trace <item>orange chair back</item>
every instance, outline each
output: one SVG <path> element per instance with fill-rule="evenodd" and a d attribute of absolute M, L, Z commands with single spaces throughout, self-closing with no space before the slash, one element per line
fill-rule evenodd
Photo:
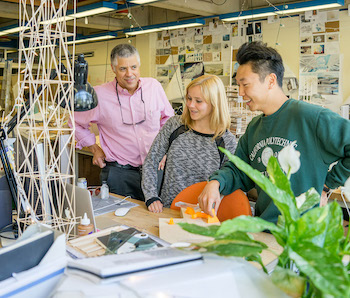
<path fill-rule="evenodd" d="M 239 189 L 226 196 L 224 196 L 220 204 L 217 214 L 217 216 L 220 222 L 242 215 L 252 215 L 251 209 L 248 198 L 241 189 Z M 175 203 L 179 201 L 194 204 L 198 204 L 198 197 L 203 190 L 207 183 L 206 181 L 202 181 L 194 184 L 186 188 L 179 193 L 175 198 L 172 203 L 170 208 L 176 210 L 180 210 L 180 208 L 175 206 Z"/>

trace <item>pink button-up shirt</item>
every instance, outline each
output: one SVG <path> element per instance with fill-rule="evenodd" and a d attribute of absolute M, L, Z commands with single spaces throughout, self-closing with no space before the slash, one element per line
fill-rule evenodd
<path fill-rule="evenodd" d="M 74 113 L 75 121 L 75 135 L 77 142 L 77 148 L 94 145 L 96 141 L 95 135 L 89 131 L 90 123 L 96 123 L 99 129 L 100 141 L 100 145 L 106 156 L 106 161 L 116 161 L 121 165 L 129 164 L 136 167 L 142 165 L 153 141 L 160 129 L 169 118 L 175 114 L 170 104 L 160 83 L 156 80 L 152 78 L 140 78 L 139 86 L 132 96 L 118 84 L 118 92 L 121 105 L 119 105 L 116 89 L 116 80 L 96 87 L 94 88 L 98 96 L 98 104 L 96 108 L 90 111 Z M 138 124 L 142 119 L 147 119 L 142 123 Z M 132 125 L 127 125 L 123 123 L 135 123 Z M 142 95 L 143 103 L 141 99 L 141 91 Z"/>

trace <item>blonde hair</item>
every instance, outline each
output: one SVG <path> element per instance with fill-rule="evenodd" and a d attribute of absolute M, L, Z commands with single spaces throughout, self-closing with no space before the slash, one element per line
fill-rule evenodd
<path fill-rule="evenodd" d="M 195 79 L 187 86 L 186 91 L 186 100 L 187 98 L 189 89 L 195 86 L 200 86 L 201 92 L 204 99 L 206 103 L 211 104 L 212 108 L 209 124 L 211 130 L 214 130 L 214 135 L 213 139 L 224 134 L 227 129 L 229 129 L 231 122 L 225 88 L 221 79 L 214 75 L 204 75 Z M 182 116 L 182 121 L 187 127 L 191 128 L 194 123 L 190 116 L 190 112 L 186 104 Z"/>

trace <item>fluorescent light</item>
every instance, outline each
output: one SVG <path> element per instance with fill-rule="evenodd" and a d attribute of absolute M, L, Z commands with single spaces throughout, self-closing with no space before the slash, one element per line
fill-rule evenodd
<path fill-rule="evenodd" d="M 16 33 L 20 31 L 25 29 L 27 27 L 25 26 L 22 26 L 18 27 L 14 27 L 8 28 L 10 27 L 0 28 L 0 36 L 6 35 L 9 34 Z M 29 30 L 29 27 L 28 28 Z M 6 29 L 7 28 L 9 29 Z"/>
<path fill-rule="evenodd" d="M 56 18 L 55 18 L 51 20 L 42 21 L 41 24 L 44 25 L 50 24 L 54 24 L 58 22 L 74 20 L 72 19 L 76 18 L 80 18 L 108 12 L 118 9 L 118 5 L 110 2 L 103 1 L 101 2 L 100 2 L 89 5 L 82 6 L 76 9 L 76 11 L 72 10 L 67 11 L 67 15 L 62 17 Z"/>
<path fill-rule="evenodd" d="M 73 20 L 73 17 L 69 16 L 65 16 L 63 17 L 55 18 L 53 19 L 40 22 L 40 24 L 45 25 L 51 24 L 55 24 L 59 22 L 68 21 Z"/>
<path fill-rule="evenodd" d="M 101 2 L 95 3 L 88 5 L 78 7 L 75 12 L 71 10 L 66 13 L 71 17 L 80 18 L 93 15 L 100 14 L 113 11 L 118 9 L 118 5 L 110 2 L 103 1 Z"/>
<path fill-rule="evenodd" d="M 187 20 L 175 22 L 159 24 L 156 25 L 146 26 L 141 29 L 128 29 L 123 32 L 127 35 L 134 35 L 150 33 L 159 31 L 168 30 L 172 30 L 176 29 L 192 27 L 197 26 L 201 26 L 205 24 L 205 21 L 201 19 L 190 19 L 192 20 Z"/>
<path fill-rule="evenodd" d="M 112 35 L 103 35 L 105 36 L 100 36 L 92 37 L 88 38 L 78 39 L 74 41 L 70 41 L 65 44 L 71 44 L 76 43 L 74 44 L 89 42 L 94 41 L 107 40 L 116 38 L 118 36 Z"/>
<path fill-rule="evenodd" d="M 283 14 L 294 13 L 306 11 L 324 9 L 335 8 L 343 5 L 336 3 L 331 3 L 333 4 L 329 4 L 317 5 L 308 7 L 300 8 L 294 8 L 288 9 L 289 5 L 284 5 L 285 9 L 277 12 L 275 13 L 281 15 Z"/>
<path fill-rule="evenodd" d="M 325 9 L 338 7 L 344 5 L 344 0 L 317 0 L 313 1 L 307 1 L 288 4 L 276 6 L 272 6 L 264 8 L 231 13 L 220 15 L 220 19 L 227 22 L 232 21 L 236 21 L 241 19 L 245 19 L 260 18 L 269 16 L 274 15 L 280 15 L 300 12 L 312 10 Z"/>

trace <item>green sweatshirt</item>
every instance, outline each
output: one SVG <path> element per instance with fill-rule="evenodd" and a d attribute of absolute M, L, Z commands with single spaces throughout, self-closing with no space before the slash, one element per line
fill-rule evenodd
<path fill-rule="evenodd" d="M 269 116 L 259 115 L 250 122 L 245 133 L 240 139 L 235 154 L 254 168 L 267 175 L 266 166 L 269 158 L 272 154 L 277 157 L 279 151 L 293 141 L 297 141 L 296 150 L 300 152 L 301 166 L 298 172 L 291 176 L 291 183 L 294 194 L 298 196 L 313 187 L 321 194 L 324 184 L 331 188 L 336 188 L 344 184 L 346 180 L 350 175 L 350 121 L 343 118 L 328 109 L 301 101 L 288 99 L 278 111 Z M 276 222 L 280 213 L 272 201 L 253 181 L 230 162 L 226 162 L 222 168 L 211 175 L 209 180 L 218 180 L 220 184 L 220 192 L 224 195 L 230 194 L 237 189 L 248 191 L 256 186 L 259 195 L 256 205 L 255 215 L 272 222 Z M 330 164 L 339 162 L 328 171 Z"/>

